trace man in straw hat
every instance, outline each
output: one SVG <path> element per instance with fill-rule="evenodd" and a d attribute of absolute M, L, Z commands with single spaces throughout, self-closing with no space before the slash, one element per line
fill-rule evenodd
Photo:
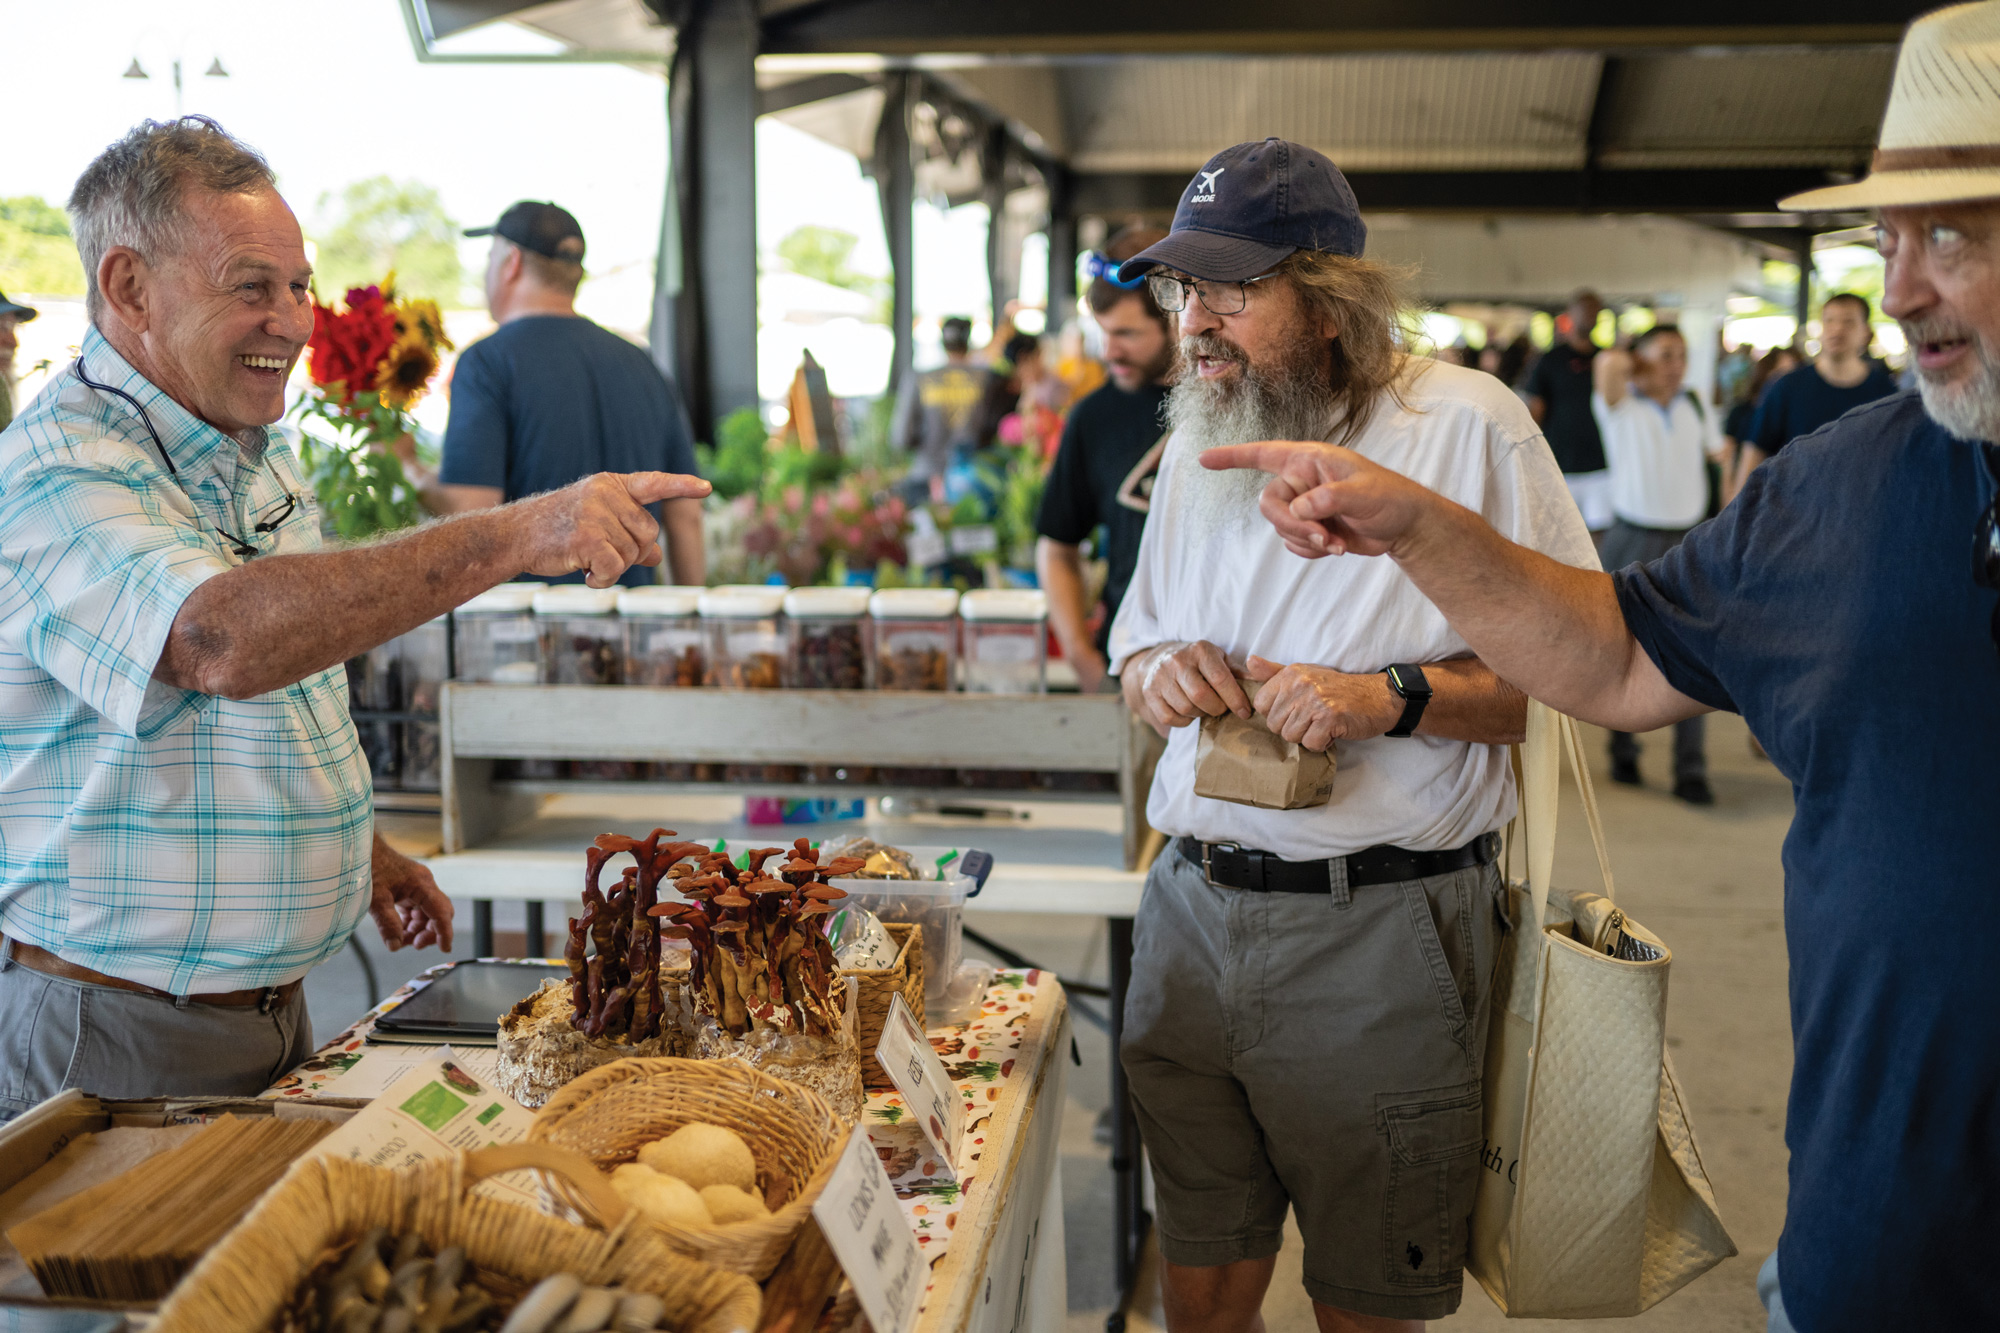
<path fill-rule="evenodd" d="M 1269 443 L 1210 450 L 1205 465 L 1274 471 L 1261 506 L 1296 555 L 1389 555 L 1498 674 L 1565 712 L 1608 727 L 1643 732 L 1710 709 L 1739 710 L 1796 789 L 1796 816 L 1785 846 L 1787 940 L 1796 1053 L 1787 1127 L 1791 1185 L 1783 1238 L 1758 1279 L 1774 1331 L 2000 1328 L 2000 1287 L 1975 1255 L 2000 1231 L 2000 1021 L 1987 922 L 2000 881 L 1991 826 L 2000 805 L 2000 448 L 2000 1 L 1941 10 L 1916 22 L 1905 39 L 1873 169 L 1867 179 L 1783 200 L 1786 209 L 1876 208 L 1887 275 L 1884 309 L 1903 325 L 1921 390 L 1868 404 L 1794 443 L 1752 475 L 1737 501 L 1666 556 L 1608 575 L 1556 562 L 1505 540 L 1477 515 L 1353 453 L 1317 443 Z"/>

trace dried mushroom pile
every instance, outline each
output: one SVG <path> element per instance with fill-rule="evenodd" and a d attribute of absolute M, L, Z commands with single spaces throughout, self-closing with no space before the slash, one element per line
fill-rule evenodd
<path fill-rule="evenodd" d="M 638 1333 L 658 1327 L 667 1314 L 664 1301 L 656 1295 L 586 1286 L 572 1274 L 553 1275 L 522 1295 L 522 1285 L 499 1275 L 479 1272 L 468 1262 L 464 1250 L 453 1245 L 430 1256 L 415 1233 L 394 1237 L 378 1226 L 344 1253 L 333 1252 L 319 1263 L 279 1314 L 274 1333 L 482 1333 L 497 1329 L 502 1333 L 599 1333 Z"/>
<path fill-rule="evenodd" d="M 827 904 L 847 894 L 825 881 L 857 870 L 862 862 L 847 857 L 821 865 L 818 852 L 802 837 L 790 848 L 756 848 L 748 854 L 748 869 L 738 870 L 728 857 L 700 847 L 695 864 L 673 864 L 668 872 L 673 887 L 689 902 L 649 907 L 650 914 L 674 921 L 666 934 L 690 941 L 693 957 L 692 983 L 698 1004 L 734 1038 L 764 1027 L 828 1038 L 838 1031 L 842 1017 L 831 996 L 836 965 L 820 919 L 831 911 Z M 767 872 L 775 857 L 790 857 Z"/>

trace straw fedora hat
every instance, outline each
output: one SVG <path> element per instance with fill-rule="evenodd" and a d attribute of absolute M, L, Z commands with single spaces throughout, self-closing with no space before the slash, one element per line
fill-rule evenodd
<path fill-rule="evenodd" d="M 1809 191 L 1780 200 L 1780 209 L 1802 211 L 1904 206 L 2000 197 L 2000 0 L 1988 0 L 1937 10 L 1911 24 L 1902 45 L 1870 175 L 1861 181 Z"/>

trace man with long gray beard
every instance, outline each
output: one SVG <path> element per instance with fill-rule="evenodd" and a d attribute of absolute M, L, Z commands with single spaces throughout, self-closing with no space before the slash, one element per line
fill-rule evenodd
<path fill-rule="evenodd" d="M 2000 1005 L 1996 1005 L 1989 933 L 1999 881 L 1992 824 L 2000 808 L 2000 105 L 1989 76 L 2000 43 L 2000 2 L 1941 10 L 1911 28 L 1897 66 L 1873 172 L 1867 179 L 1784 200 L 1782 207 L 1818 211 L 1879 207 L 1878 245 L 1887 265 L 1883 308 L 1901 323 L 1918 368 L 1918 389 L 1851 410 L 1759 467 L 1718 519 L 1694 530 L 1676 550 L 1613 575 L 1565 567 L 1514 542 L 1396 462 L 1319 443 L 1261 444 L 1216 450 L 1204 464 L 1278 472 L 1262 509 L 1290 549 L 1310 563 L 1400 568 L 1498 672 L 1550 704 L 1585 721 L 1641 732 L 1710 710 L 1740 711 L 1795 789 L 1795 816 L 1785 844 L 1785 938 L 1795 1047 L 1786 1133 L 1791 1186 L 1779 1249 L 1765 1263 L 1759 1284 L 1773 1333 L 2000 1328 L 2000 1290 L 1981 1263 L 1960 1263 L 1967 1239 L 2000 1233 Z M 1391 559 L 1313 562 L 1310 557 L 1351 552 Z"/>
<path fill-rule="evenodd" d="M 1255 517 L 1263 478 L 1205 472 L 1194 461 L 1207 447 L 1284 436 L 1333 439 L 1452 495 L 1534 550 L 1595 570 L 1593 545 L 1549 449 L 1521 402 L 1493 377 L 1408 356 L 1399 341 L 1396 275 L 1361 258 L 1366 232 L 1347 182 L 1322 154 L 1274 138 L 1218 153 L 1184 191 L 1170 235 L 1120 267 L 1121 280 L 1145 273 L 1159 306 L 1180 315 L 1180 374 L 1167 406 L 1171 431 L 1130 588 L 1109 642 L 1128 704 L 1170 740 L 1152 787 L 1147 818 L 1172 840 L 1152 869 L 1138 919 L 1122 1053 L 1155 1176 L 1168 1325 L 1172 1333 L 1250 1333 L 1272 1272 L 1289 1206 L 1305 1239 L 1304 1280 L 1322 1330 L 1410 1330 L 1456 1309 L 1476 1183 L 1489 981 L 1505 920 L 1496 836 L 1516 808 L 1506 745 L 1523 734 L 1526 699 L 1473 657 L 1437 611 L 1392 565 L 1302 563 Z M 1331 799 L 1316 808 L 1275 810 L 1195 795 L 1197 721 L 1232 711 L 1312 750 L 1338 749 Z"/>

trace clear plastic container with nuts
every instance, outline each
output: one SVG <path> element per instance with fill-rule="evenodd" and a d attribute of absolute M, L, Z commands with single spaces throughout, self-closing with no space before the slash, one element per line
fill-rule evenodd
<path fill-rule="evenodd" d="M 988 589 L 965 592 L 959 607 L 963 639 L 963 683 L 966 692 L 1033 694 L 1046 692 L 1047 601 L 1043 591 L 1031 589 Z"/>
<path fill-rule="evenodd" d="M 453 617 L 456 679 L 483 683 L 536 684 L 542 677 L 539 637 L 533 610 L 533 595 L 547 586 L 539 582 L 504 583 L 474 597 L 459 607 Z"/>
<path fill-rule="evenodd" d="M 785 674 L 785 642 L 782 619 L 785 588 L 739 587 L 708 589 L 699 595 L 698 608 L 707 643 L 707 683 L 725 688 L 758 689 L 783 687 Z"/>
<path fill-rule="evenodd" d="M 617 612 L 619 589 L 593 589 L 583 585 L 564 585 L 545 588 L 534 594 L 533 607 L 541 641 L 542 681 L 548 684 L 579 685 L 609 685 L 622 683 L 624 653 L 623 634 Z"/>
<path fill-rule="evenodd" d="M 819 587 L 790 590 L 785 596 L 783 605 L 788 646 L 786 684 L 795 689 L 867 689 L 871 676 L 868 627 L 869 589 L 862 587 Z"/>
<path fill-rule="evenodd" d="M 626 685 L 696 687 L 706 683 L 707 639 L 699 613 L 700 588 L 656 585 L 621 589 L 616 602 L 624 638 L 624 681 Z"/>
<path fill-rule="evenodd" d="M 953 688 L 957 650 L 959 593 L 953 589 L 885 589 L 872 594 L 869 607 L 874 629 L 875 685 L 877 689 L 947 691 Z"/>

